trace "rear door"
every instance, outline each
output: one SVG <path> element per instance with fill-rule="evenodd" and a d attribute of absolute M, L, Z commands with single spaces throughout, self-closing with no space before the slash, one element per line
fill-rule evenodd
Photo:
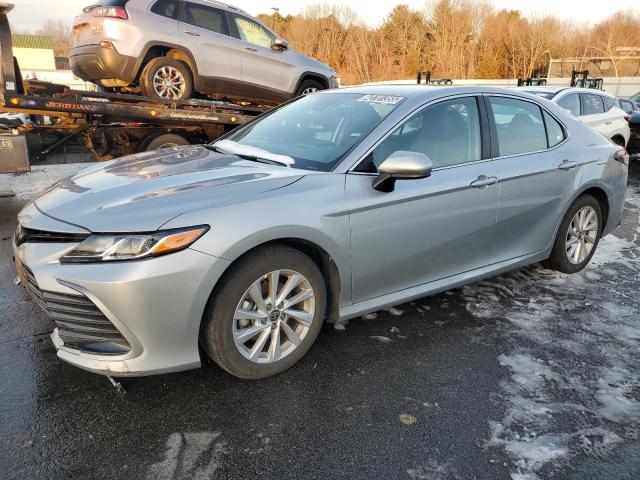
<path fill-rule="evenodd" d="M 500 260 L 505 261 L 545 250 L 553 239 L 556 227 L 570 198 L 580 185 L 583 159 L 571 150 L 570 143 L 565 141 L 567 137 L 566 129 L 555 117 L 535 103 L 521 98 L 491 95 L 485 97 L 492 128 L 492 148 L 500 181 L 500 192 L 498 214 L 497 233 L 494 237 L 495 246 L 500 254 Z"/>
<path fill-rule="evenodd" d="M 240 83 L 242 79 L 242 69 L 241 60 L 238 55 L 238 45 L 236 40 L 231 37 L 226 11 L 211 6 L 198 4 L 187 1 L 183 3 L 180 27 L 181 44 L 194 56 L 197 66 L 204 93 L 226 93 Z"/>
<path fill-rule="evenodd" d="M 285 50 L 272 49 L 276 37 L 274 34 L 250 18 L 231 12 L 230 17 L 231 31 L 241 44 L 240 54 L 243 66 L 242 77 L 244 82 L 267 89 L 282 92 L 288 92 L 297 79 L 297 72 L 295 62 L 296 52 L 289 49 Z"/>
<path fill-rule="evenodd" d="M 149 17 L 150 23 L 148 27 L 152 28 L 157 40 L 172 43 L 179 43 L 179 20 L 181 5 L 181 0 L 158 0 L 151 5 L 150 11 L 152 15 Z"/>

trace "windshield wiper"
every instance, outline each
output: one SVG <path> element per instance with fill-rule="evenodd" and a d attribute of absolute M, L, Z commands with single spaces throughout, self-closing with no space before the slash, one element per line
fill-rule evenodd
<path fill-rule="evenodd" d="M 225 139 L 206 146 L 209 149 L 222 153 L 231 154 L 247 160 L 256 161 L 269 164 L 290 167 L 296 163 L 294 158 L 284 155 L 276 154 L 260 148 L 241 144 L 237 142 Z"/>

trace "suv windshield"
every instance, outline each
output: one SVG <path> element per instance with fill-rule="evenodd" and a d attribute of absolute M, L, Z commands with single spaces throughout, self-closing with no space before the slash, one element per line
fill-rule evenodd
<path fill-rule="evenodd" d="M 258 148 L 270 153 L 290 157 L 295 161 L 293 168 L 323 171 L 330 171 L 358 143 L 364 138 L 403 101 L 403 97 L 382 95 L 369 95 L 333 92 L 306 96 L 286 105 L 235 131 L 224 139 L 243 145 Z"/>

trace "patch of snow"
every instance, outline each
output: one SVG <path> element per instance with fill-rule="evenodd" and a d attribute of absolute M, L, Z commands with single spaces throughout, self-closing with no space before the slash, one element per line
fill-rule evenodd
<path fill-rule="evenodd" d="M 87 168 L 96 166 L 96 163 L 80 163 L 76 164 L 46 165 L 33 166 L 32 171 L 28 173 L 10 174 L 0 174 L 0 194 L 5 195 L 11 194 L 17 198 L 30 200 L 36 197 L 43 191 L 58 181 L 71 175 L 73 175 Z"/>

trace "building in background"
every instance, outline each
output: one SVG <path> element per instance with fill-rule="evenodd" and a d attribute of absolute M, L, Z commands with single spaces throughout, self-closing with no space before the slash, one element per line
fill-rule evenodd
<path fill-rule="evenodd" d="M 39 35 L 12 34 L 12 42 L 14 55 L 17 59 L 23 74 L 27 75 L 29 71 L 51 70 L 56 70 L 56 62 L 54 54 L 53 43 L 51 37 Z"/>
<path fill-rule="evenodd" d="M 574 58 L 567 58 L 551 59 L 549 69 L 548 77 L 570 77 L 573 70 L 588 70 L 591 77 L 636 77 L 640 76 L 640 47 L 618 47 L 611 55 L 603 56 L 589 56 Z"/>

